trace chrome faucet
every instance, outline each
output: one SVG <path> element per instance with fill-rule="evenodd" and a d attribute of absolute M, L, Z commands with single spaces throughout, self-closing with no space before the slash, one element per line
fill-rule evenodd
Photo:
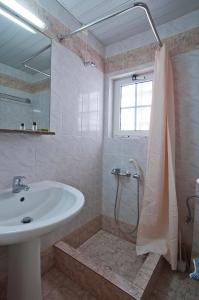
<path fill-rule="evenodd" d="M 25 179 L 25 177 L 23 176 L 16 176 L 13 178 L 12 187 L 12 192 L 14 193 L 18 193 L 23 190 L 28 191 L 30 187 L 27 185 L 23 184 L 23 179 Z"/>

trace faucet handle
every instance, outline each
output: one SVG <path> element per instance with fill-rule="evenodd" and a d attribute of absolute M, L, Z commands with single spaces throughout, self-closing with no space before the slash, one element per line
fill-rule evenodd
<path fill-rule="evenodd" d="M 13 193 L 18 193 L 22 190 L 28 191 L 29 190 L 29 186 L 24 184 L 22 181 L 23 181 L 24 178 L 25 180 L 25 176 L 14 176 L 13 179 L 12 185 L 12 189 Z"/>
<path fill-rule="evenodd" d="M 22 180 L 26 178 L 25 176 L 14 176 L 13 179 L 13 183 L 17 181 L 18 183 L 19 184 L 20 184 Z"/>

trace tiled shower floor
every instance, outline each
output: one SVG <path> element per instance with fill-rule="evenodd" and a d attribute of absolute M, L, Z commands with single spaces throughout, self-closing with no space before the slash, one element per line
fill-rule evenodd
<path fill-rule="evenodd" d="M 93 262 L 106 268 L 118 274 L 126 279 L 131 282 L 132 282 L 136 275 L 138 271 L 141 267 L 146 257 L 141 257 L 136 255 L 135 246 L 134 244 L 124 240 L 103 230 L 100 230 L 94 235 L 80 246 L 78 249 L 80 252 L 88 257 L 91 257 Z"/>

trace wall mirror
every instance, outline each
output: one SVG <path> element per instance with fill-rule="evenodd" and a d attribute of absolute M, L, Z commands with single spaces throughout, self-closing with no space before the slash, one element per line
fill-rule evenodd
<path fill-rule="evenodd" d="M 50 128 L 50 77 L 51 69 L 51 40 L 43 34 L 31 27 L 26 23 L 15 18 L 15 16 L 9 13 L 0 6 L 0 130 L 16 130 L 44 132 L 49 132 Z"/>

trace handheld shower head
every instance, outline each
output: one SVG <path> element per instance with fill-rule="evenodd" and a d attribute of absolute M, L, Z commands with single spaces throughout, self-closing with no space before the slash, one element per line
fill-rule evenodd
<path fill-rule="evenodd" d="M 140 175 L 141 168 L 140 167 L 138 163 L 135 159 L 131 158 L 129 159 L 129 163 L 132 163 L 135 169 L 136 173 L 136 174 Z"/>

